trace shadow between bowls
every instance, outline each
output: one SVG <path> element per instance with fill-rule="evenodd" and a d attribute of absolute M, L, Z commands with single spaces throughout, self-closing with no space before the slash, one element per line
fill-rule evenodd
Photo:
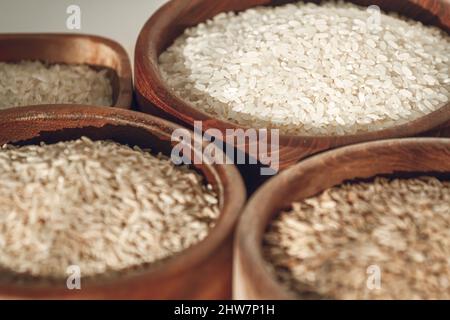
<path fill-rule="evenodd" d="M 248 129 L 228 121 L 220 120 L 204 112 L 197 109 L 177 96 L 162 78 L 158 67 L 158 56 L 187 28 L 199 24 L 221 12 L 234 11 L 240 11 L 260 5 L 275 6 L 295 1 L 279 0 L 234 0 L 213 2 L 209 0 L 172 0 L 163 6 L 146 22 L 141 31 L 138 38 L 135 51 L 135 76 L 136 98 L 141 111 L 157 115 L 192 127 L 195 121 L 203 121 L 203 131 L 212 128 L 218 128 L 226 138 L 226 128 L 235 129 L 239 128 Z M 383 130 L 373 132 L 341 136 L 314 136 L 280 135 L 280 149 L 275 151 L 279 158 L 279 167 L 283 169 L 310 155 L 326 150 L 342 146 L 366 141 L 414 136 L 433 129 L 450 120 L 450 102 L 436 111 L 408 123 Z M 435 25 L 450 33 L 450 3 L 443 0 L 354 0 L 350 2 L 362 5 L 377 5 L 385 11 L 394 11 L 406 16 L 430 25 Z M 243 144 L 236 145 L 238 149 L 248 152 L 250 143 L 247 141 Z"/>
<path fill-rule="evenodd" d="M 325 190 L 348 180 L 372 178 L 377 175 L 387 175 L 391 177 L 430 173 L 448 178 L 450 174 L 450 138 L 405 138 L 363 143 L 330 151 L 314 156 L 299 163 L 284 171 L 261 187 L 251 198 L 245 208 L 237 228 L 234 251 L 233 290 L 233 297 L 237 299 L 296 299 L 296 297 L 277 281 L 268 264 L 264 259 L 262 252 L 263 235 L 271 220 L 283 210 L 290 208 L 292 203 L 315 195 Z"/>
<path fill-rule="evenodd" d="M 422 136 L 435 137 L 445 137 L 450 138 L 450 121 L 437 128 L 427 132 L 422 135 Z"/>
<path fill-rule="evenodd" d="M 113 107 L 123 108 L 127 109 L 131 108 L 133 95 L 131 64 L 125 49 L 115 41 L 102 37 L 92 35 L 72 34 L 56 34 L 52 33 L 34 34 L 16 34 L 0 34 L 0 62 L 19 62 L 23 60 L 36 60 L 52 64 L 87 64 L 95 69 L 106 68 L 108 76 L 111 82 L 113 94 Z"/>
<path fill-rule="evenodd" d="M 82 290 L 69 290 L 66 286 L 66 278 L 56 283 L 37 281 L 20 283 L 0 282 L 0 298 L 46 298 L 69 299 L 225 299 L 231 297 L 232 244 L 235 224 L 246 199 L 245 189 L 237 169 L 233 165 L 202 164 L 194 166 L 215 189 L 219 195 L 220 217 L 208 236 L 201 242 L 172 257 L 117 277 L 81 279 Z M 75 139 L 81 136 L 87 136 L 94 140 L 107 139 L 125 144 L 136 145 L 169 155 L 172 148 L 171 133 L 180 126 L 161 119 L 140 113 L 116 108 L 75 105 L 48 105 L 44 106 L 15 108 L 0 112 L 0 144 L 11 143 L 19 145 L 34 144 L 44 141 L 48 143 Z"/>

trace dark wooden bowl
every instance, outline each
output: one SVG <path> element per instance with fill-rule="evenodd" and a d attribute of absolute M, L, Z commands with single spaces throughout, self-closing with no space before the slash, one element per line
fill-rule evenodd
<path fill-rule="evenodd" d="M 284 171 L 261 187 L 252 197 L 245 208 L 239 223 L 235 241 L 234 256 L 234 266 L 233 293 L 235 298 L 242 299 L 296 299 L 276 279 L 262 255 L 262 237 L 270 221 L 281 211 L 289 208 L 292 202 L 301 200 L 317 194 L 326 189 L 348 180 L 363 178 L 369 178 L 380 175 L 402 176 L 429 172 L 446 175 L 450 174 L 450 139 L 438 138 L 406 138 L 364 143 L 329 151 L 305 160 Z"/>
<path fill-rule="evenodd" d="M 435 129 L 425 133 L 423 136 L 438 137 L 445 137 L 450 138 L 450 121 Z"/>
<path fill-rule="evenodd" d="M 195 166 L 219 194 L 221 213 L 216 225 L 204 240 L 173 257 L 153 264 L 146 268 L 116 278 L 104 279 L 81 279 L 81 290 L 67 290 L 65 279 L 59 283 L 29 282 L 24 284 L 0 282 L 0 298 L 47 298 L 70 299 L 223 299 L 231 297 L 232 245 L 235 224 L 246 199 L 245 189 L 241 178 L 236 168 L 232 165 L 212 165 L 204 164 Z M 123 143 L 147 148 L 170 155 L 172 147 L 171 136 L 172 131 L 181 127 L 158 118 L 140 113 L 116 108 L 83 106 L 77 105 L 45 105 L 47 106 L 14 108 L 0 112 L 0 145 L 5 143 L 24 144 L 34 144 L 44 141 L 48 143 L 73 139 L 86 135 L 92 139 L 108 139 Z"/>
<path fill-rule="evenodd" d="M 135 83 L 137 100 L 140 110 L 170 119 L 177 122 L 193 126 L 194 120 L 203 120 L 203 131 L 212 128 L 219 128 L 225 136 L 225 128 L 243 128 L 230 122 L 217 119 L 206 113 L 195 108 L 188 103 L 177 97 L 160 75 L 158 64 L 158 56 L 187 28 L 193 26 L 210 18 L 221 12 L 232 11 L 241 11 L 259 5 L 279 5 L 294 1 L 282 0 L 229 0 L 225 1 L 193 0 L 189 1 L 179 0 L 172 0 L 163 6 L 146 22 L 139 35 L 135 52 Z M 359 142 L 389 138 L 413 136 L 437 127 L 450 119 L 450 104 L 446 104 L 436 111 L 409 123 L 374 132 L 341 136 L 313 136 L 281 135 L 279 152 L 280 168 L 284 168 L 309 155 L 328 149 Z M 450 2 L 443 0 L 351 0 L 358 5 L 377 5 L 385 11 L 396 11 L 406 16 L 423 22 L 430 25 L 437 25 L 450 34 Z M 248 144 L 236 146 L 241 150 L 248 151 Z"/>
<path fill-rule="evenodd" d="M 0 34 L 0 62 L 18 62 L 22 60 L 37 60 L 53 64 L 59 63 L 66 64 L 87 64 L 94 68 L 104 68 L 108 69 L 108 75 L 111 81 L 113 92 L 113 106 L 123 108 L 131 108 L 133 94 L 132 87 L 132 75 L 130 62 L 127 54 L 123 47 L 116 42 L 106 38 L 91 35 L 71 34 Z"/>

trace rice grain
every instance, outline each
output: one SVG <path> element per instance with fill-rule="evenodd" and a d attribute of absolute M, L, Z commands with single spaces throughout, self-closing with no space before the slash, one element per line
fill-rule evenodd
<path fill-rule="evenodd" d="M 450 182 L 439 180 L 433 177 L 422 177 L 413 179 L 396 179 L 376 178 L 375 182 L 367 183 L 344 184 L 327 190 L 318 195 L 293 204 L 292 209 L 281 213 L 271 224 L 264 237 L 264 253 L 270 267 L 280 282 L 295 294 L 302 298 L 361 299 L 450 299 Z M 379 270 L 380 287 L 370 287 L 368 270 L 375 267 Z"/>
<path fill-rule="evenodd" d="M 38 61 L 23 61 L 19 63 L 10 63 L 0 62 L 0 109 L 4 109 L 12 107 L 29 105 L 66 103 L 108 106 L 112 106 L 112 87 L 106 69 L 97 71 L 86 65 L 69 65 L 59 64 L 47 65 Z"/>
<path fill-rule="evenodd" d="M 442 30 L 391 14 L 381 13 L 381 25 L 369 25 L 374 11 L 345 2 L 327 2 L 321 5 L 299 2 L 276 7 L 255 7 L 239 13 L 222 13 L 204 23 L 187 29 L 158 59 L 162 77 L 175 93 L 193 106 L 218 118 L 254 128 L 279 128 L 282 133 L 309 135 L 340 135 L 379 130 L 414 120 L 436 110 L 450 100 L 449 59 L 450 39 Z"/>
<path fill-rule="evenodd" d="M 79 265 L 83 276 L 92 276 L 130 270 L 170 257 L 204 239 L 214 225 L 219 213 L 219 205 L 216 194 L 210 185 L 204 185 L 202 176 L 187 167 L 174 165 L 169 159 L 161 155 L 155 156 L 137 147 L 133 148 L 108 141 L 92 141 L 84 137 L 78 140 L 46 145 L 33 145 L 18 147 L 7 145 L 0 150 L 0 249 L 0 269 L 28 276 L 51 278 L 66 278 L 66 268 L 71 265 Z"/>

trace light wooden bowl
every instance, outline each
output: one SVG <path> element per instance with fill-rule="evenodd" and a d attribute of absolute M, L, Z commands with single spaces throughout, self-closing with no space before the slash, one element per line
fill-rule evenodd
<path fill-rule="evenodd" d="M 96 69 L 102 68 L 106 68 L 112 85 L 113 93 L 113 107 L 130 108 L 132 103 L 133 94 L 132 87 L 132 75 L 130 62 L 127 54 L 123 47 L 116 42 L 99 36 L 75 34 L 0 34 L 0 62 L 19 62 L 23 60 L 37 60 L 53 64 L 86 64 Z"/>
<path fill-rule="evenodd" d="M 395 176 L 430 172 L 448 177 L 450 173 L 450 139 L 438 138 L 406 138 L 364 143 L 329 151 L 305 160 L 284 171 L 261 187 L 252 197 L 245 208 L 239 223 L 236 235 L 234 253 L 234 268 L 233 291 L 234 298 L 241 299 L 296 299 L 276 279 L 262 255 L 262 243 L 263 235 L 271 220 L 283 210 L 290 208 L 292 203 L 315 195 L 331 187 L 348 180 L 369 178 L 379 175 L 388 175 Z"/>
<path fill-rule="evenodd" d="M 158 56 L 187 28 L 193 26 L 210 18 L 221 12 L 232 11 L 241 11 L 259 5 L 278 5 L 294 1 L 278 0 L 235 0 L 221 1 L 199 0 L 186 1 L 182 0 L 172 0 L 159 9 L 146 23 L 141 31 L 136 45 L 135 56 L 135 83 L 137 100 L 140 110 L 170 119 L 177 122 L 193 126 L 194 120 L 203 120 L 203 131 L 213 127 L 221 130 L 224 135 L 227 128 L 242 128 L 234 123 L 217 119 L 210 115 L 193 107 L 188 103 L 177 97 L 161 77 L 158 65 Z M 314 136 L 280 135 L 279 168 L 284 168 L 311 154 L 340 146 L 366 141 L 399 137 L 414 136 L 437 127 L 443 123 L 450 120 L 450 104 L 445 104 L 438 110 L 419 119 L 406 124 L 374 132 L 342 136 Z M 362 5 L 378 5 L 382 9 L 388 11 L 396 11 L 406 16 L 423 22 L 426 24 L 437 25 L 450 34 L 450 3 L 443 0 L 353 0 L 352 2 Z M 248 151 L 248 144 L 236 146 L 241 150 Z"/>
<path fill-rule="evenodd" d="M 231 297 L 232 245 L 235 224 L 246 199 L 245 189 L 237 169 L 232 165 L 212 165 L 204 164 L 194 166 L 218 192 L 220 201 L 220 216 L 215 226 L 204 240 L 175 256 L 153 264 L 139 271 L 132 272 L 121 277 L 107 279 L 81 279 L 81 290 L 67 290 L 66 280 L 56 283 L 29 282 L 24 284 L 0 282 L 0 298 L 110 299 L 225 299 Z M 149 115 L 116 108 L 73 105 L 49 105 L 47 106 L 13 108 L 0 112 L 0 145 L 5 143 L 26 144 L 35 144 L 43 141 L 50 143 L 73 139 L 86 135 L 92 139 L 109 139 L 121 143 L 147 148 L 170 155 L 172 147 L 171 134 L 179 126 Z"/>

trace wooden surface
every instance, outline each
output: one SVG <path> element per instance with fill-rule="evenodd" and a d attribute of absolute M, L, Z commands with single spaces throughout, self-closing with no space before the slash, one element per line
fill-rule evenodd
<path fill-rule="evenodd" d="M 73 64 L 87 64 L 95 68 L 106 68 L 113 88 L 113 107 L 130 108 L 132 101 L 133 94 L 132 85 L 132 75 L 130 62 L 127 54 L 121 45 L 111 40 L 97 36 L 73 34 L 47 34 L 0 34 L 0 62 L 18 62 L 22 60 L 38 60 L 52 64 L 56 63 Z"/>
<path fill-rule="evenodd" d="M 13 298 L 112 299 L 224 299 L 231 297 L 232 236 L 237 219 L 246 199 L 245 189 L 238 171 L 231 165 L 211 165 L 203 164 L 196 167 L 216 189 L 220 198 L 221 213 L 216 225 L 206 239 L 170 259 L 151 265 L 143 270 L 130 273 L 125 276 L 109 280 L 81 279 L 82 290 L 67 290 L 65 279 L 55 284 L 42 283 L 22 284 L 0 283 L 0 298 Z M 169 155 L 172 148 L 171 134 L 178 126 L 160 119 L 147 115 L 117 108 L 99 107 L 95 108 L 77 105 L 55 105 L 49 106 L 14 108 L 0 112 L 0 143 L 33 144 L 43 141 L 49 143 L 77 138 L 83 135 L 95 139 L 109 139 L 119 142 L 151 149 L 156 152 L 162 152 Z"/>
<path fill-rule="evenodd" d="M 396 139 L 358 144 L 326 152 L 320 155 L 314 156 L 295 165 L 281 173 L 267 183 L 252 196 L 245 209 L 239 224 L 235 240 L 234 261 L 234 297 L 238 299 L 291 299 L 295 298 L 278 283 L 268 268 L 262 256 L 262 236 L 268 224 L 281 210 L 289 208 L 291 203 L 317 194 L 326 189 L 347 180 L 362 178 L 369 178 L 382 174 L 395 176 L 402 173 L 424 173 L 429 172 L 450 174 L 450 139 L 436 138 L 409 138 L 407 139 Z"/>
<path fill-rule="evenodd" d="M 155 13 L 147 22 L 142 29 L 137 42 L 135 52 L 135 77 L 136 95 L 140 110 L 161 116 L 176 122 L 193 126 L 193 120 L 203 120 L 203 130 L 210 128 L 219 128 L 225 136 L 225 129 L 241 127 L 229 122 L 216 119 L 190 105 L 177 97 L 162 79 L 158 68 L 157 57 L 166 48 L 188 27 L 193 26 L 223 11 L 239 11 L 258 5 L 277 5 L 293 1 L 273 0 L 231 0 L 225 1 L 193 0 L 189 1 L 179 0 L 172 0 Z M 285 168 L 301 159 L 317 152 L 358 142 L 390 138 L 414 136 L 437 127 L 450 119 L 450 103 L 435 112 L 407 124 L 375 132 L 337 137 L 325 137 L 284 135 L 280 136 L 280 167 Z M 355 0 L 351 2 L 363 5 L 378 5 L 384 10 L 400 12 L 404 15 L 421 21 L 427 24 L 437 25 L 450 34 L 450 4 L 441 0 L 416 0 L 412 1 L 372 0 Z M 241 150 L 248 151 L 248 144 L 238 146 Z"/>

